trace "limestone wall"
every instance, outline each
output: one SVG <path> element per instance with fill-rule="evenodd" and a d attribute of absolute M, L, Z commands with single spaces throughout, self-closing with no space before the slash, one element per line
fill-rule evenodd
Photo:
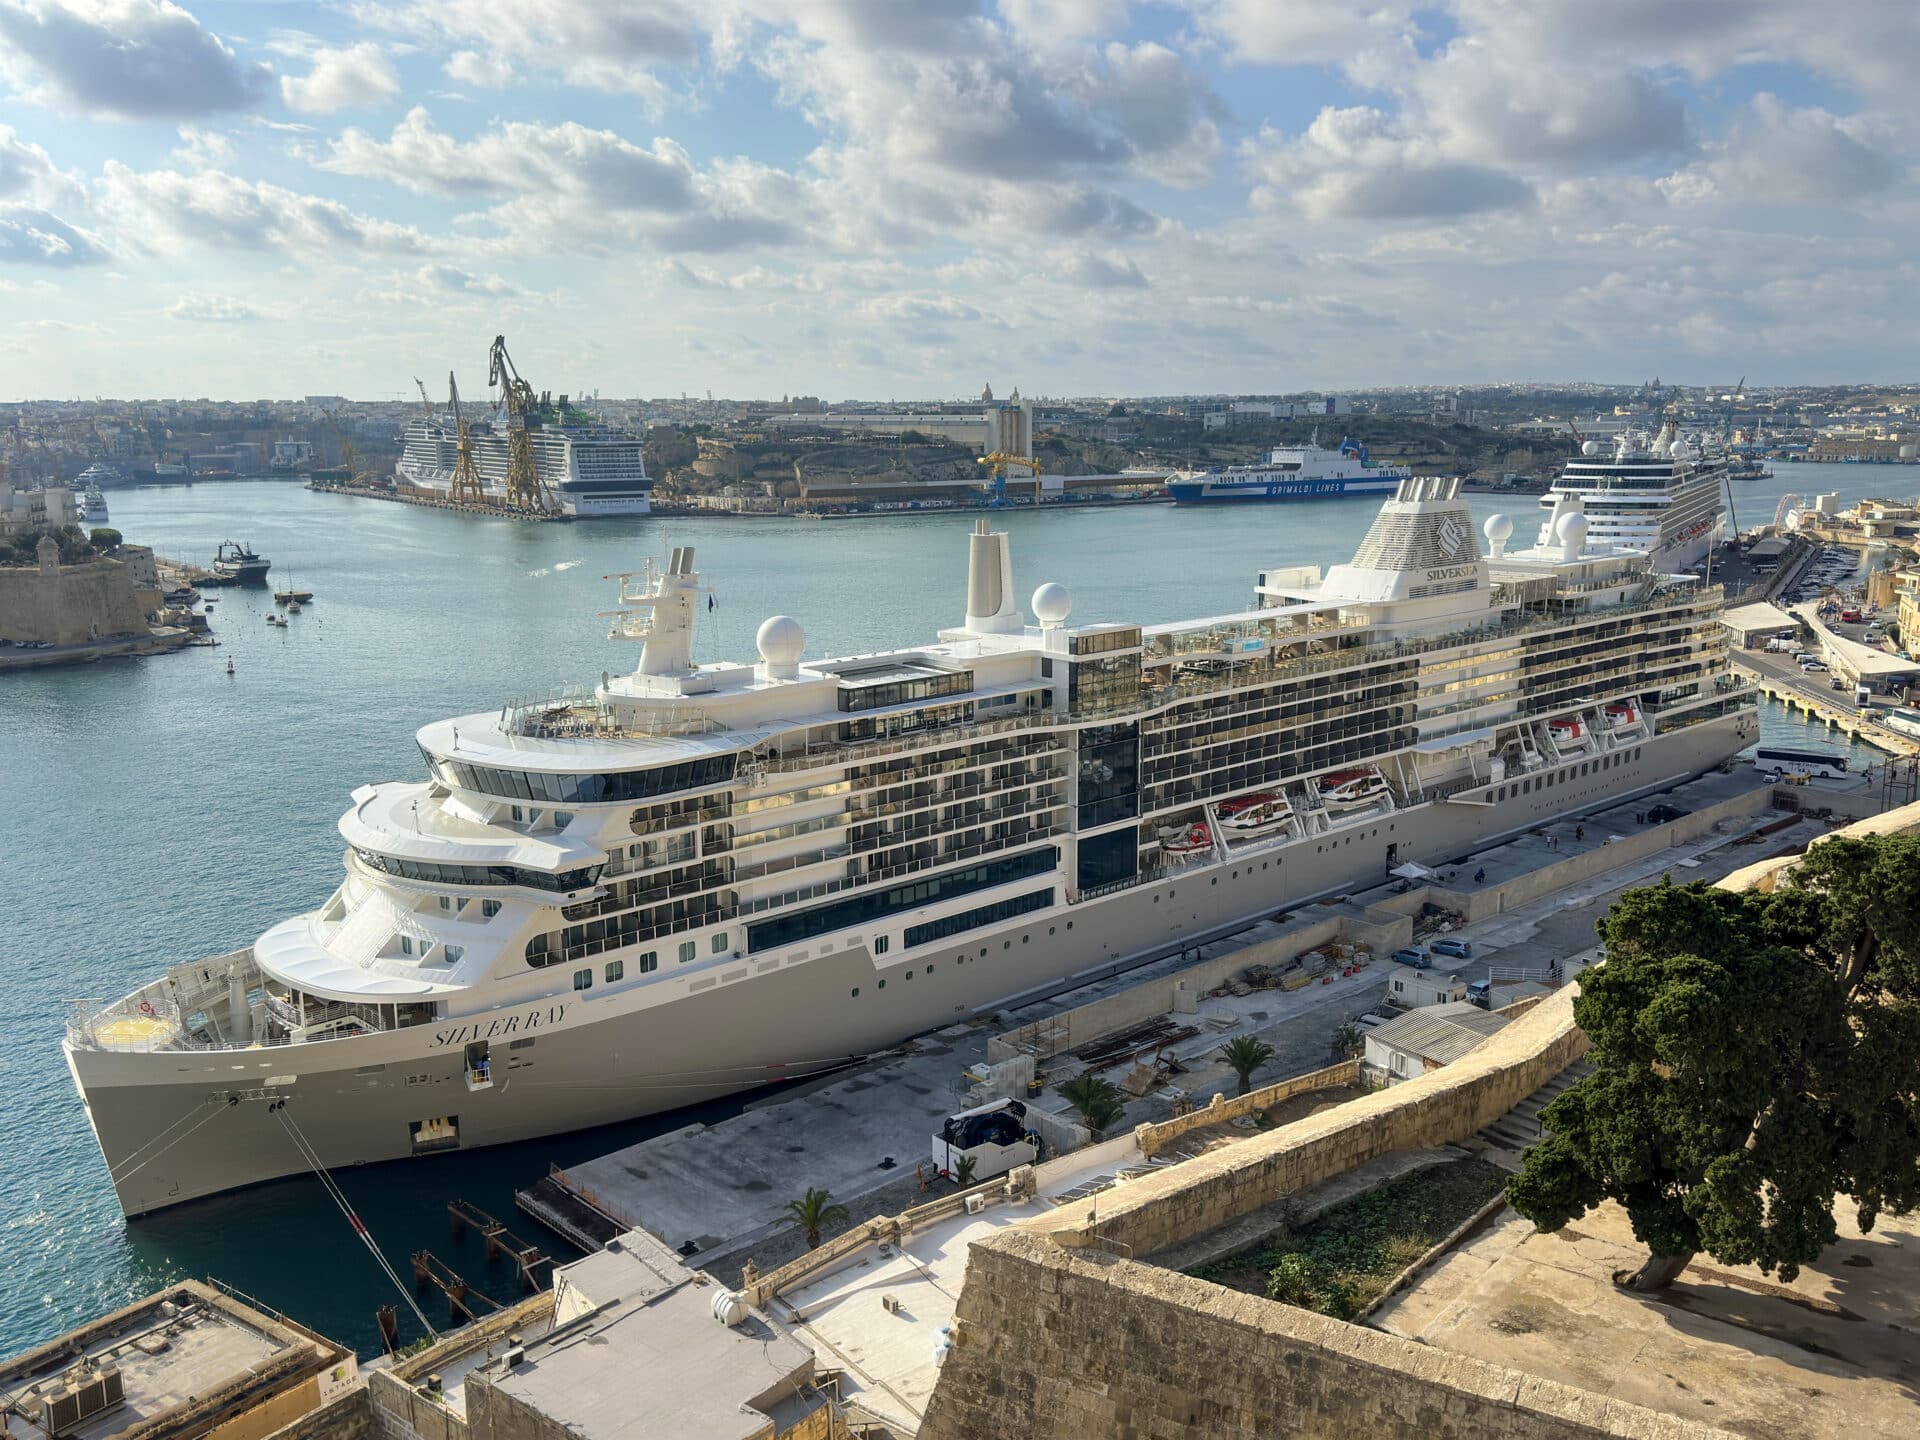
<path fill-rule="evenodd" d="M 366 1386 L 362 1385 L 350 1390 L 329 1404 L 316 1408 L 268 1436 L 266 1440 L 367 1440 L 375 1434 L 373 1411 Z"/>
<path fill-rule="evenodd" d="M 1356 1437 L 1416 1437 L 1433 1440 L 1730 1440 L 1726 1433 L 1110 1255 L 1064 1251 L 1037 1235 L 1009 1229 L 974 1246 L 956 1318 L 956 1335 L 919 1432 L 920 1440 L 974 1440 L 1013 1435 L 1026 1440 L 1182 1440 L 1203 1435 L 1209 1440 L 1352 1440 Z"/>
<path fill-rule="evenodd" d="M 44 640 L 63 645 L 77 644 L 105 636 L 148 633 L 148 624 L 127 567 L 114 561 L 102 559 L 60 568 L 51 575 L 37 568 L 0 566 L 0 639 L 19 641 Z"/>
<path fill-rule="evenodd" d="M 1578 987 L 1570 984 L 1547 998 L 1457 1062 L 1409 1081 L 1166 1168 L 1028 1223 L 1031 1228 L 1049 1230 L 1064 1247 L 1118 1246 L 1126 1254 L 1143 1256 L 1211 1229 L 1389 1152 L 1451 1143 L 1471 1135 L 1514 1106 L 1587 1051 L 1587 1038 L 1573 1022 L 1572 1003 Z"/>
<path fill-rule="evenodd" d="M 1247 1095 L 1228 1098 L 1217 1094 L 1212 1104 L 1162 1122 L 1140 1124 L 1133 1133 L 1141 1153 L 1150 1158 L 1171 1149 L 1179 1137 L 1191 1131 L 1254 1114 L 1301 1093 L 1353 1085 L 1358 1080 L 1358 1060 L 1350 1059 L 1332 1066 L 1252 1090 Z"/>

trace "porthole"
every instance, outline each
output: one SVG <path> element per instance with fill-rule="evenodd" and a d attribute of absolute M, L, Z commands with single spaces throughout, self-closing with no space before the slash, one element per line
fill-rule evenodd
<path fill-rule="evenodd" d="M 1003 951 L 1011 949 L 1011 940 L 1003 942 Z"/>
<path fill-rule="evenodd" d="M 853 987 L 850 992 L 850 998 L 857 998 L 860 994 L 860 987 Z"/>
<path fill-rule="evenodd" d="M 1030 934 L 1023 934 L 1022 939 L 1022 944 L 1024 945 L 1029 943 L 1031 938 Z"/>
<path fill-rule="evenodd" d="M 1217 886 L 1218 880 L 1217 876 L 1210 878 L 1210 886 Z"/>
<path fill-rule="evenodd" d="M 1069 920 L 1066 925 L 1066 929 L 1070 931 L 1073 929 L 1073 921 Z"/>
<path fill-rule="evenodd" d="M 1056 931 L 1056 927 L 1050 926 L 1048 932 L 1049 936 L 1055 935 Z"/>
<path fill-rule="evenodd" d="M 883 978 L 877 981 L 877 989 L 884 989 L 887 981 Z"/>

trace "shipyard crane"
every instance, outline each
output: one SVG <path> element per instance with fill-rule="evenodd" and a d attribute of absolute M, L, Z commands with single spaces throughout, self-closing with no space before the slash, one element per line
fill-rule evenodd
<path fill-rule="evenodd" d="M 418 377 L 414 377 L 414 382 L 419 391 L 423 406 L 424 416 L 430 423 L 437 419 L 434 407 L 423 381 Z"/>
<path fill-rule="evenodd" d="M 1035 457 L 996 451 L 982 455 L 975 463 L 991 467 L 992 487 L 989 503 L 993 508 L 1004 508 L 1012 503 L 1008 494 L 1006 470 L 1013 465 L 1030 469 L 1034 482 L 1034 503 L 1040 503 L 1042 467 Z"/>
<path fill-rule="evenodd" d="M 486 503 L 486 497 L 474 456 L 474 449 L 469 422 L 462 416 L 454 373 L 449 371 L 449 406 L 456 427 L 456 459 L 450 489 L 452 503 L 481 505 Z"/>
<path fill-rule="evenodd" d="M 519 374 L 508 353 L 504 336 L 497 336 L 491 348 L 489 384 L 500 386 L 506 417 L 508 451 L 505 502 L 509 507 L 538 511 L 552 508 L 539 478 L 525 416 L 535 405 L 533 388 Z"/>

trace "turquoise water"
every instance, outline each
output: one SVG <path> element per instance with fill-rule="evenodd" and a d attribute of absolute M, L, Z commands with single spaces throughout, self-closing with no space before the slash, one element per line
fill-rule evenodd
<path fill-rule="evenodd" d="M 285 632 L 266 625 L 264 592 L 222 591 L 212 615 L 223 648 L 0 679 L 0 800 L 6 812 L 5 905 L 0 907 L 0 999 L 8 1048 L 0 1068 L 0 1175 L 0 1353 L 12 1353 L 174 1277 L 215 1274 L 362 1351 L 374 1348 L 373 1309 L 397 1299 L 313 1179 L 290 1180 L 178 1208 L 130 1225 L 121 1220 L 58 1048 L 69 997 L 115 997 L 168 963 L 240 946 L 286 914 L 321 902 L 338 880 L 342 842 L 333 826 L 357 784 L 421 774 L 412 732 L 434 717 L 496 708 L 502 699 L 633 665 L 635 652 L 604 637 L 610 574 L 691 542 L 717 604 L 701 621 L 700 658 L 749 658 L 759 620 L 784 611 L 803 623 L 811 656 L 911 644 L 962 618 L 967 515 L 834 522 L 653 519 L 535 526 L 461 517 L 264 482 L 114 492 L 113 525 L 166 555 L 206 563 L 223 538 L 247 541 L 274 562 L 273 578 L 317 593 Z M 1070 586 L 1078 619 L 1164 620 L 1248 607 L 1259 568 L 1346 559 L 1377 507 L 1363 500 L 1230 509 L 1149 507 L 1006 515 L 1020 595 L 1047 579 Z M 684 1113 L 594 1134 L 343 1174 L 341 1184 L 394 1265 L 427 1246 L 504 1298 L 515 1293 L 510 1275 L 487 1272 L 475 1240 L 452 1244 L 444 1205 L 463 1197 L 528 1233 L 510 1194 L 546 1170 L 687 1122 Z M 1767 518 L 1783 489 L 1907 494 L 1920 474 L 1904 468 L 1801 466 L 1736 492 L 1743 524 Z"/>

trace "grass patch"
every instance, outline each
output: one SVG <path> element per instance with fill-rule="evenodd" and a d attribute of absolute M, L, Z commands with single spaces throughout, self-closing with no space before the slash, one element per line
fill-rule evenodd
<path fill-rule="evenodd" d="M 1259 1246 L 1194 1269 L 1191 1274 L 1244 1292 L 1258 1294 L 1345 1320 L 1377 1298 L 1393 1278 L 1504 1189 L 1506 1173 L 1479 1159 L 1467 1158 L 1411 1172 L 1336 1207 L 1304 1227 L 1270 1237 Z"/>

